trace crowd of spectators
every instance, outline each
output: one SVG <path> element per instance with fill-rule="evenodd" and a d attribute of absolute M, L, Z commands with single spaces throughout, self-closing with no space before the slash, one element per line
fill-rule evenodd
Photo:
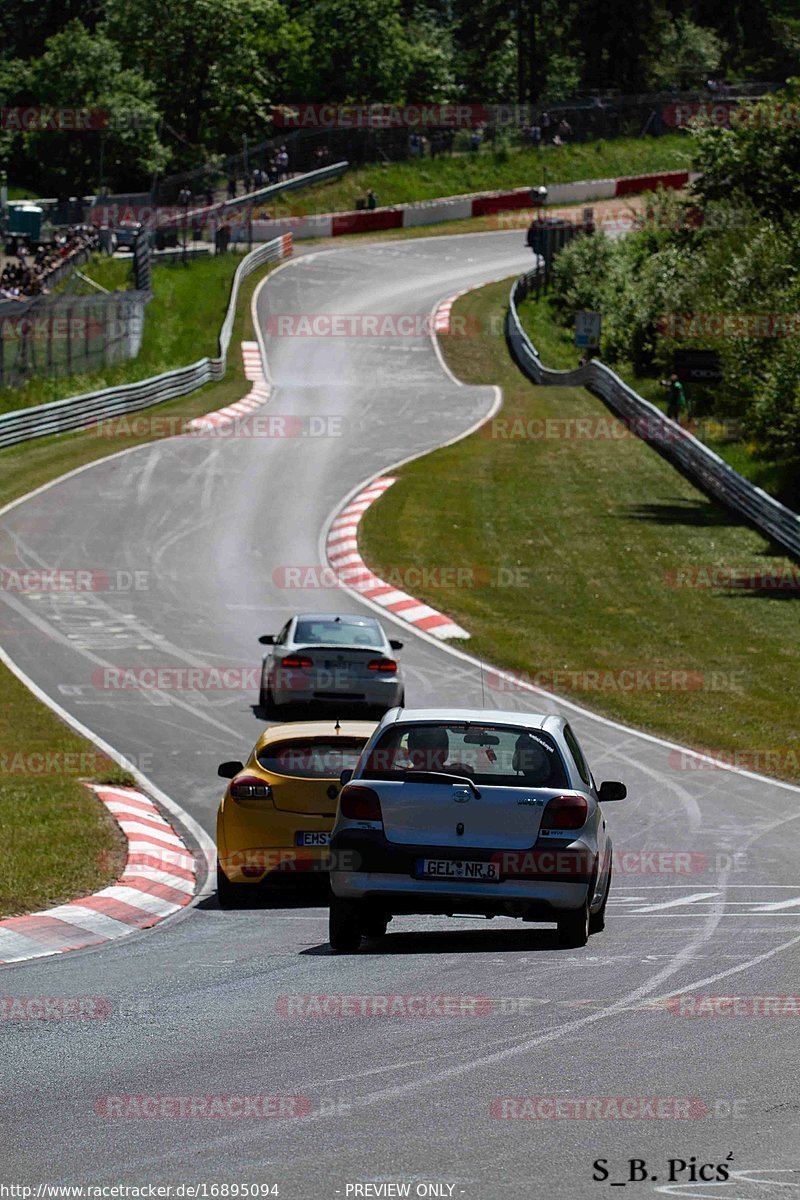
<path fill-rule="evenodd" d="M 265 161 L 264 166 L 258 165 L 244 170 L 240 177 L 233 171 L 229 172 L 227 182 L 227 197 L 230 201 L 238 196 L 238 182 L 241 177 L 244 194 L 259 190 L 267 186 L 288 180 L 291 176 L 290 160 L 286 145 L 281 145 L 277 151 L 273 151 Z M 210 186 L 207 190 L 207 195 L 213 195 L 213 190 Z M 211 200 L 206 201 L 210 204 Z"/>
<path fill-rule="evenodd" d="M 49 294 L 48 281 L 55 270 L 87 249 L 96 249 L 99 243 L 98 232 L 84 226 L 74 226 L 56 235 L 51 242 L 38 244 L 33 254 L 25 238 L 12 238 L 6 247 L 7 260 L 0 274 L 0 300 L 23 300 L 35 296 Z"/>

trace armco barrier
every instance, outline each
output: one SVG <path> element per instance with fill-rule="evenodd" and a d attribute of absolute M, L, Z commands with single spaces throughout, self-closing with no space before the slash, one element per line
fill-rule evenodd
<path fill-rule="evenodd" d="M 219 355 L 215 358 L 203 358 L 192 364 L 134 383 L 106 389 L 26 409 L 17 410 L 0 416 L 0 449 L 28 440 L 84 428 L 106 419 L 135 411 L 185 395 L 208 383 L 221 379 L 225 375 L 227 354 L 232 334 L 240 285 L 253 271 L 266 264 L 289 256 L 292 252 L 292 236 L 287 234 L 257 248 L 243 258 L 234 275 L 228 309 L 219 335 Z"/>
<path fill-rule="evenodd" d="M 647 440 L 667 458 L 675 463 L 706 493 L 735 511 L 794 557 L 800 559 L 800 516 L 742 477 L 722 459 L 690 433 L 665 416 L 658 407 L 640 396 L 605 364 L 596 360 L 570 371 L 551 370 L 543 365 L 537 351 L 522 327 L 516 305 L 530 293 L 536 273 L 531 272 L 515 281 L 511 291 L 506 322 L 506 335 L 514 359 L 526 375 L 535 383 L 550 386 L 585 386 L 600 396 L 634 432 L 646 433 Z"/>
<path fill-rule="evenodd" d="M 180 205 L 157 205 L 152 203 L 148 195 L 132 198 L 130 202 L 118 199 L 107 203 L 102 202 L 102 198 L 95 198 L 89 213 L 89 220 L 95 223 L 116 225 L 122 219 L 139 221 L 149 228 L 167 228 L 173 225 L 180 227 L 198 220 L 205 222 L 212 219 L 218 222 L 235 220 L 237 212 L 243 223 L 248 213 L 254 208 L 280 198 L 286 192 L 291 192 L 338 178 L 344 174 L 350 165 L 347 161 L 342 161 L 272 184 L 266 185 L 246 194 L 214 203 L 210 206 L 202 205 L 184 210 Z"/>

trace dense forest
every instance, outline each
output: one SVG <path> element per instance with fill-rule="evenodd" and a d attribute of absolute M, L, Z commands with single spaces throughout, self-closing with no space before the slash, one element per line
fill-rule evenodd
<path fill-rule="evenodd" d="M 140 185 L 154 174 L 183 170 L 239 150 L 244 136 L 256 141 L 270 135 L 273 106 L 296 101 L 450 102 L 525 102 L 549 104 L 592 93 L 630 94 L 701 87 L 710 79 L 781 81 L 796 71 L 800 55 L 800 19 L 792 0 L 579 0 L 315 0 L 142 0 L 134 6 L 122 0 L 5 0 L 0 10 L 0 101 L 4 109 L 0 140 L 0 159 L 11 181 L 56 192 L 97 186 L 98 174 L 116 188 Z M 10 114 L 29 104 L 102 110 L 109 117 L 103 131 L 58 138 L 49 130 L 20 131 Z"/>

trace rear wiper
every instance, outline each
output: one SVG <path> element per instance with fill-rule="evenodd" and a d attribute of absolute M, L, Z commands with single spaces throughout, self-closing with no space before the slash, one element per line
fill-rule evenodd
<path fill-rule="evenodd" d="M 429 782 L 446 782 L 467 785 L 472 792 L 475 798 L 480 799 L 482 794 L 478 789 L 473 780 L 468 777 L 432 771 L 424 771 L 408 770 L 403 773 L 409 781 L 422 780 Z"/>

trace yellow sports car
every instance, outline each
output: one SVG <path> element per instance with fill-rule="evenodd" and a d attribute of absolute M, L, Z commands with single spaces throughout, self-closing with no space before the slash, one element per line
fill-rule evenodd
<path fill-rule="evenodd" d="M 217 815 L 217 893 L 221 908 L 232 908 L 248 901 L 254 884 L 287 882 L 298 877 L 325 879 L 329 864 L 329 842 L 336 812 L 340 771 L 354 767 L 362 749 L 375 727 L 372 722 L 326 721 L 287 723 L 270 726 L 263 732 L 246 764 L 236 761 L 221 764 L 217 774 L 230 780 Z"/>

